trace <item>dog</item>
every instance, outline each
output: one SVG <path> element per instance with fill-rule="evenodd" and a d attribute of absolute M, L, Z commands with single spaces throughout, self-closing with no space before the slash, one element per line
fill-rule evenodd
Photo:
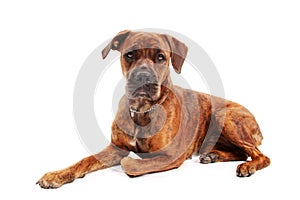
<path fill-rule="evenodd" d="M 257 148 L 263 139 L 260 129 L 253 115 L 244 107 L 236 103 L 221 98 L 179 87 L 172 84 L 169 66 L 171 62 L 175 72 L 180 73 L 188 51 L 187 46 L 176 38 L 166 34 L 142 32 L 135 32 L 127 30 L 118 33 L 102 51 L 102 56 L 104 60 L 111 49 L 121 52 L 121 64 L 122 72 L 126 80 L 126 92 L 120 101 L 117 114 L 112 125 L 111 144 L 99 153 L 88 157 L 65 169 L 47 173 L 37 182 L 42 188 L 57 188 L 78 178 L 82 178 L 88 173 L 120 164 L 127 175 L 131 177 L 178 168 L 183 162 L 194 154 L 199 155 L 200 163 L 209 163 L 229 161 L 247 161 L 237 166 L 236 175 L 240 177 L 248 177 L 256 171 L 266 167 L 270 164 L 270 159 Z M 139 155 L 142 159 L 135 159 L 128 156 L 131 151 Z"/>

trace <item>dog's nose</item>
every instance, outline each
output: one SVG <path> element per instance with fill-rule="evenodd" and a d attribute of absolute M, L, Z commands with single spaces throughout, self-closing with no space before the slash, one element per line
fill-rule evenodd
<path fill-rule="evenodd" d="M 146 71 L 140 71 L 142 72 L 137 72 L 136 77 L 136 81 L 139 83 L 143 84 L 147 84 L 151 83 L 151 73 Z"/>

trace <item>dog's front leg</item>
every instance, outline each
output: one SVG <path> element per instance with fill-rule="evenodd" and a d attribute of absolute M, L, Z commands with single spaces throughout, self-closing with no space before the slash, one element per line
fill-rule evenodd
<path fill-rule="evenodd" d="M 75 179 L 84 177 L 88 173 L 98 170 L 107 168 L 116 165 L 120 164 L 121 159 L 128 155 L 130 152 L 122 150 L 112 144 L 99 153 L 88 157 L 83 159 L 75 164 L 65 169 L 47 173 L 37 182 L 42 188 L 57 188 L 61 186 L 66 183 L 69 183 L 75 180 Z"/>
<path fill-rule="evenodd" d="M 140 159 L 135 159 L 128 157 L 123 158 L 121 161 L 121 165 L 126 174 L 132 177 L 138 176 L 150 173 L 159 172 L 177 168 L 185 161 L 186 157 L 185 155 L 181 155 L 178 159 L 172 156 L 164 155 L 159 155 L 157 156 L 152 158 Z"/>

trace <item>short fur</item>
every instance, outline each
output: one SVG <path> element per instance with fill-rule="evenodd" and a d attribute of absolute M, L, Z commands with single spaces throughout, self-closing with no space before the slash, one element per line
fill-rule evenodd
<path fill-rule="evenodd" d="M 246 177 L 251 175 L 256 171 L 266 167 L 270 164 L 270 159 L 260 152 L 257 147 L 263 138 L 259 127 L 253 115 L 244 107 L 236 103 L 206 94 L 186 89 L 173 85 L 170 77 L 169 66 L 170 60 L 176 72 L 180 73 L 188 49 L 184 44 L 171 36 L 162 34 L 138 32 L 125 31 L 119 32 L 101 53 L 104 59 L 111 49 L 121 51 L 121 63 L 122 71 L 127 80 L 126 93 L 120 101 L 118 112 L 112 126 L 111 144 L 98 154 L 90 156 L 65 169 L 47 173 L 37 182 L 42 188 L 57 188 L 76 179 L 84 176 L 90 172 L 121 164 L 125 173 L 132 177 L 155 172 L 159 172 L 177 168 L 187 159 L 198 153 L 201 163 L 208 163 L 228 161 L 246 161 L 250 156 L 251 160 L 238 165 L 236 172 L 238 177 Z M 135 159 L 128 157 L 130 151 L 137 153 L 143 159 Z"/>

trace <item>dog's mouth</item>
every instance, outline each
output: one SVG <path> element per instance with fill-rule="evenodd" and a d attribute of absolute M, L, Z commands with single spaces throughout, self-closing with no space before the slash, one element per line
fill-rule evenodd
<path fill-rule="evenodd" d="M 129 101 L 130 107 L 131 110 L 140 113 L 146 112 L 151 110 L 152 106 L 155 105 L 160 96 L 161 90 L 161 85 L 157 83 L 153 83 L 145 84 L 141 86 L 132 85 L 129 83 L 127 83 L 126 92 L 127 97 Z"/>
<path fill-rule="evenodd" d="M 157 83 L 149 83 L 142 85 L 138 86 L 128 83 L 127 86 L 126 90 L 127 96 L 130 99 L 141 99 L 141 98 L 146 100 L 153 101 L 157 100 L 158 97 L 159 99 L 160 91 L 160 85 Z"/>

